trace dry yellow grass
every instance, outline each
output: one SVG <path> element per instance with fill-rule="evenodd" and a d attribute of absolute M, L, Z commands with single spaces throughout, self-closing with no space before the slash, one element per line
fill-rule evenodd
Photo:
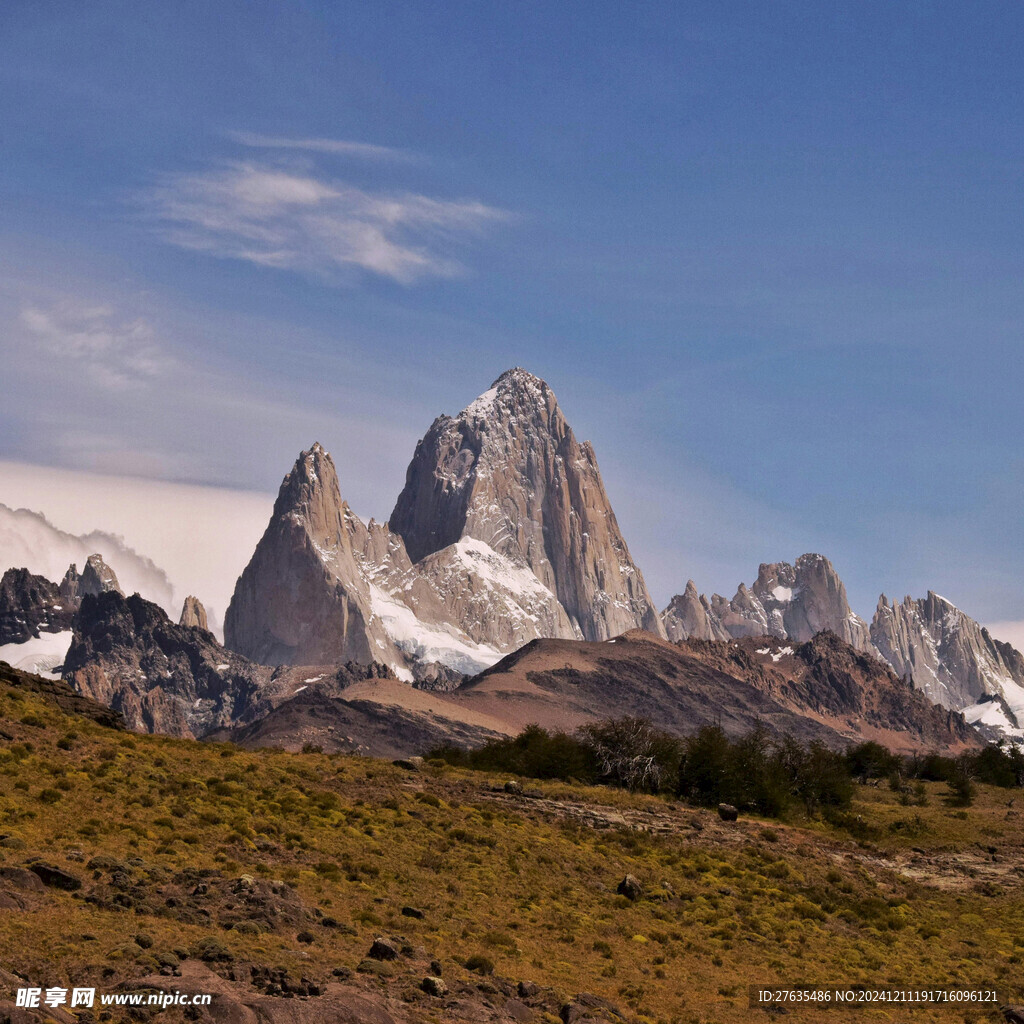
<path fill-rule="evenodd" d="M 929 785 L 926 806 L 902 806 L 888 789 L 859 788 L 851 819 L 871 837 L 861 841 L 829 824 L 743 821 L 727 827 L 711 815 L 651 797 L 562 784 L 527 785 L 542 798 L 511 797 L 501 791 L 502 778 L 433 766 L 414 773 L 372 760 L 314 754 L 295 755 L 113 733 L 12 689 L 0 691 L 0 720 L 12 738 L 0 752 L 0 867 L 41 857 L 83 878 L 80 894 L 49 890 L 27 911 L 1 914 L 0 963 L 38 983 L 115 983 L 153 970 L 160 956 L 215 936 L 237 960 L 282 966 L 314 978 L 359 965 L 375 933 L 399 932 L 443 961 L 448 977 L 470 976 L 460 964 L 475 954 L 492 960 L 496 974 L 551 986 L 566 993 L 596 991 L 647 1022 L 768 1021 L 768 1012 L 747 1009 L 747 984 L 996 985 L 1019 999 L 1024 955 L 1024 828 L 1007 791 L 982 787 L 975 806 L 960 812 L 943 803 L 944 785 Z M 314 928 L 311 943 L 298 942 L 296 930 L 226 930 L 214 920 L 188 919 L 190 908 L 138 904 L 121 910 L 81 898 L 108 877 L 85 866 L 99 855 L 117 859 L 154 892 L 189 871 L 281 881 L 290 898 L 341 925 Z M 859 1010 L 857 1020 L 991 1020 L 982 1010 Z M 634 904 L 614 891 L 626 872 L 641 878 L 648 895 Z M 816 1020 L 842 1011 L 795 1010 L 787 1021 Z M 400 914 L 406 904 L 424 910 L 422 921 Z M 148 949 L 133 943 L 139 932 L 154 940 Z"/>

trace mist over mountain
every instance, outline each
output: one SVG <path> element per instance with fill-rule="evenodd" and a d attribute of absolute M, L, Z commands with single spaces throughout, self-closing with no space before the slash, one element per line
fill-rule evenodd
<path fill-rule="evenodd" d="M 176 604 L 174 589 L 165 572 L 150 559 L 129 547 L 122 537 L 96 530 L 83 535 L 74 535 L 54 527 L 43 514 L 25 509 L 13 509 L 0 503 L 0 566 L 26 568 L 32 573 L 57 581 L 62 579 L 71 563 L 84 570 L 91 554 L 99 552 L 109 564 L 114 566 L 121 584 L 127 593 L 137 592 L 170 612 Z"/>

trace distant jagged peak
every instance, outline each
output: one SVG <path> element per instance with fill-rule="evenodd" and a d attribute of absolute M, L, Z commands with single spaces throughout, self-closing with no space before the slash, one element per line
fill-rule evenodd
<path fill-rule="evenodd" d="M 200 628 L 204 630 L 208 630 L 207 614 L 204 605 L 197 597 L 190 595 L 185 598 L 179 622 L 180 626 Z"/>
<path fill-rule="evenodd" d="M 88 556 L 85 567 L 79 580 L 78 590 L 79 596 L 92 595 L 113 591 L 124 597 L 124 593 L 112 568 L 106 564 L 101 554 L 95 553 Z"/>
<path fill-rule="evenodd" d="M 698 598 L 696 588 L 689 582 L 683 595 L 677 595 L 664 612 L 664 624 L 669 636 L 676 638 L 710 639 L 756 637 L 768 635 L 805 642 L 822 630 L 832 630 L 844 641 L 863 651 L 872 652 L 869 626 L 851 611 L 843 583 L 832 564 L 824 555 L 811 552 L 800 555 L 793 564 L 785 561 L 760 564 L 756 581 L 750 588 L 741 582 L 731 601 L 717 594 L 707 603 Z"/>

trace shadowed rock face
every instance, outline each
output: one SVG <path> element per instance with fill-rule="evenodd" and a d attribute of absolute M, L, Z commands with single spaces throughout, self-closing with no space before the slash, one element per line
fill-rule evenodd
<path fill-rule="evenodd" d="M 675 596 L 664 612 L 666 633 L 673 639 L 691 638 L 714 640 L 768 635 L 804 642 L 823 630 L 829 630 L 859 650 L 872 651 L 871 635 L 867 624 L 851 611 L 843 583 L 827 558 L 816 554 L 804 554 L 792 565 L 786 562 L 761 564 L 757 580 L 750 589 L 741 584 L 731 602 L 717 593 L 709 601 L 697 592 L 691 580 L 683 595 Z"/>
<path fill-rule="evenodd" d="M 106 564 L 100 554 L 93 554 L 88 557 L 85 567 L 78 582 L 78 593 L 79 597 L 112 591 L 124 596 L 123 591 L 112 568 Z"/>
<path fill-rule="evenodd" d="M 64 601 L 57 586 L 42 576 L 32 574 L 25 568 L 13 568 L 7 570 L 0 581 L 0 644 L 23 643 L 43 632 L 54 633 L 70 629 L 76 606 Z"/>
<path fill-rule="evenodd" d="M 822 631 L 805 643 L 768 637 L 723 641 L 686 640 L 679 643 L 681 650 L 707 664 L 749 683 L 787 708 L 828 723 L 849 738 L 874 739 L 895 750 L 949 750 L 980 745 L 981 739 L 959 714 L 938 706 L 898 675 L 879 657 L 858 650 L 829 631 Z"/>
<path fill-rule="evenodd" d="M 75 625 L 75 634 L 64 665 L 64 676 L 78 692 L 122 713 L 129 729 L 188 737 L 200 736 L 211 728 L 241 719 L 270 678 L 271 670 L 223 649 L 209 633 L 173 624 L 161 608 L 136 594 L 126 598 L 114 591 L 84 597 Z"/>
<path fill-rule="evenodd" d="M 547 383 L 518 368 L 507 372 L 456 417 L 440 416 L 419 443 L 388 526 L 401 536 L 414 563 L 465 538 L 475 538 L 515 564 L 525 565 L 556 596 L 580 635 L 588 639 L 604 639 L 638 626 L 660 634 L 662 627 L 640 572 L 633 563 L 604 489 L 593 450 L 588 442 L 578 443 Z"/>
<path fill-rule="evenodd" d="M 959 710 L 976 703 L 985 695 L 1000 695 L 1019 719 L 1024 708 L 1019 688 L 1024 686 L 1024 658 L 1010 645 L 994 639 L 987 630 L 944 598 L 929 590 L 926 598 L 915 600 L 907 596 L 902 603 L 890 603 L 885 595 L 881 595 L 871 626 L 871 638 L 880 652 L 899 674 L 907 676 L 935 702 Z"/>

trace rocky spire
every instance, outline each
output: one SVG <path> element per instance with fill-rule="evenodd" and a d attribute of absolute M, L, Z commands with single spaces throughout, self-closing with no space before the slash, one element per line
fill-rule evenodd
<path fill-rule="evenodd" d="M 195 596 L 189 595 L 184 601 L 179 622 L 180 626 L 197 627 L 208 631 L 207 613 L 204 606 Z"/>
<path fill-rule="evenodd" d="M 59 594 L 63 601 L 68 604 L 73 604 L 76 609 L 80 601 L 80 586 L 81 578 L 78 572 L 76 564 L 71 564 L 67 570 L 59 587 Z"/>
<path fill-rule="evenodd" d="M 88 558 L 84 569 L 79 580 L 78 589 L 79 597 L 83 597 L 87 594 L 96 595 L 101 593 L 113 591 L 124 596 L 116 575 L 111 567 L 106 564 L 100 554 L 92 554 Z"/>
<path fill-rule="evenodd" d="M 633 563 L 604 489 L 592 446 L 577 441 L 547 383 L 520 367 L 504 372 L 488 389 L 457 416 L 439 416 L 419 443 L 388 526 L 401 536 L 414 563 L 466 537 L 480 541 L 511 562 L 527 567 L 557 598 L 585 639 L 604 639 L 638 626 L 663 635 L 662 627 L 639 569 Z"/>
<path fill-rule="evenodd" d="M 281 485 L 268 527 L 238 581 L 225 618 L 225 646 L 263 664 L 324 664 L 353 660 L 365 663 L 382 659 L 380 650 L 372 650 L 370 592 L 354 557 L 352 539 L 353 513 L 341 499 L 336 469 L 330 455 L 317 443 L 301 453 Z"/>
<path fill-rule="evenodd" d="M 689 579 L 683 594 L 675 596 L 663 613 L 663 623 L 669 640 L 678 641 L 689 639 L 710 640 L 721 640 L 728 639 L 730 635 L 722 625 L 719 617 L 713 614 L 707 600 L 703 595 L 699 595 L 694 581 Z"/>

